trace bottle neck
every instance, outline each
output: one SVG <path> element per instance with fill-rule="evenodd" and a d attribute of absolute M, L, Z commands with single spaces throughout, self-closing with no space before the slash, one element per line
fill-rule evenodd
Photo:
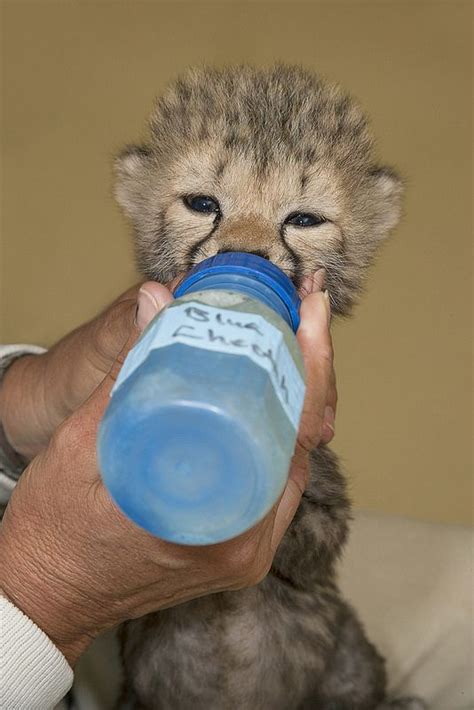
<path fill-rule="evenodd" d="M 262 275 L 249 274 L 239 269 L 228 269 L 224 272 L 201 272 L 198 279 L 186 279 L 179 285 L 174 294 L 176 298 L 193 292 L 211 290 L 220 290 L 237 291 L 264 304 L 280 316 L 295 333 L 299 324 L 299 317 L 298 312 L 299 300 L 295 290 L 296 297 L 291 304 L 287 304 L 280 294 L 272 287 L 271 282 Z"/>

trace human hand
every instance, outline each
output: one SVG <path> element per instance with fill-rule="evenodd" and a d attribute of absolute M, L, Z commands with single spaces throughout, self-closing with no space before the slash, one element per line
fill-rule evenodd
<path fill-rule="evenodd" d="M 287 485 L 280 500 L 272 544 L 275 551 L 295 513 L 310 476 L 310 454 L 319 444 L 328 444 L 335 435 L 335 417 L 337 402 L 337 394 L 333 346 L 330 331 L 331 313 L 328 291 L 321 291 L 326 274 L 322 268 L 311 277 L 305 277 L 300 292 L 302 299 L 300 311 L 301 322 L 297 332 L 297 339 L 302 352 L 306 376 L 306 393 L 293 457 L 291 463 Z M 287 521 L 287 515 L 291 516 Z"/>
<path fill-rule="evenodd" d="M 324 412 L 328 402 L 335 406 L 335 394 L 327 301 L 322 293 L 316 292 L 305 297 L 301 309 L 301 324 L 297 336 L 302 349 L 307 375 L 307 389 L 297 444 L 291 466 L 288 484 L 280 500 L 260 523 L 235 539 L 215 545 L 198 547 L 180 546 L 162 541 L 136 526 L 119 511 L 103 486 L 96 464 L 96 439 L 97 429 L 108 402 L 110 392 L 126 354 L 151 315 L 138 312 L 137 325 L 130 325 L 130 337 L 110 371 L 90 397 L 59 426 L 48 445 L 26 469 L 10 500 L 0 532 L 0 587 L 6 596 L 46 632 L 73 666 L 94 636 L 122 621 L 215 592 L 238 589 L 258 583 L 268 572 L 278 545 L 296 511 L 309 474 L 309 451 L 331 435 L 324 425 Z M 167 296 L 160 284 L 149 284 L 156 297 Z"/>
<path fill-rule="evenodd" d="M 171 298 L 170 293 L 185 274 L 180 272 L 173 280 L 166 284 L 166 288 L 153 282 L 136 285 L 122 294 L 96 317 L 65 336 L 47 352 L 41 355 L 25 355 L 14 362 L 9 368 L 0 385 L 0 419 L 7 438 L 13 449 L 29 460 L 45 447 L 57 426 L 89 396 L 109 371 L 115 359 L 126 343 L 137 308 L 137 299 L 141 291 L 143 300 L 143 314 L 154 313 L 156 309 L 164 306 Z M 300 289 L 302 297 L 323 286 L 324 271 L 320 270 L 314 278 L 306 277 Z M 323 436 L 330 440 L 334 417 L 328 412 Z"/>
<path fill-rule="evenodd" d="M 137 308 L 137 300 L 140 290 L 144 295 L 143 312 L 155 313 L 157 308 L 163 307 L 172 297 L 167 289 L 173 289 L 182 274 L 164 286 L 151 282 L 134 286 L 122 294 L 96 317 L 65 336 L 47 352 L 41 355 L 25 355 L 14 362 L 7 371 L 0 385 L 0 418 L 8 441 L 14 450 L 29 460 L 47 445 L 53 432 L 63 420 L 85 401 L 103 379 L 127 341 Z"/>

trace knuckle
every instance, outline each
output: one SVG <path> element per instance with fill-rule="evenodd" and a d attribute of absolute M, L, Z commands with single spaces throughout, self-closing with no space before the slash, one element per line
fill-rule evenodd
<path fill-rule="evenodd" d="M 258 552 L 258 544 L 256 539 L 252 538 L 240 544 L 234 553 L 229 555 L 227 563 L 230 574 L 239 582 L 246 582 L 254 567 Z"/>
<path fill-rule="evenodd" d="M 252 571 L 250 578 L 251 582 L 249 586 L 255 586 L 263 581 L 270 571 L 272 564 L 272 559 L 264 560 L 259 562 Z"/>
<path fill-rule="evenodd" d="M 316 448 L 320 438 L 322 429 L 322 418 L 318 415 L 314 417 L 314 423 L 311 431 L 305 428 L 299 432 L 297 444 L 306 454 L 310 454 L 313 449 Z"/>
<path fill-rule="evenodd" d="M 92 334 L 94 349 L 98 357 L 106 363 L 122 348 L 126 341 L 129 329 L 132 324 L 136 301 L 130 300 L 124 300 L 114 304 L 105 311 L 94 321 Z"/>
<path fill-rule="evenodd" d="M 265 526 L 260 528 L 260 535 L 254 536 L 248 557 L 248 563 L 245 569 L 247 586 L 252 586 L 260 582 L 267 575 L 272 563 L 273 556 L 271 550 L 270 537 L 267 533 L 271 530 L 271 527 Z"/>
<path fill-rule="evenodd" d="M 256 585 L 263 581 L 271 569 L 272 561 L 271 556 L 264 556 L 266 557 L 259 556 L 254 561 L 247 571 L 244 581 L 246 587 L 251 587 Z"/>

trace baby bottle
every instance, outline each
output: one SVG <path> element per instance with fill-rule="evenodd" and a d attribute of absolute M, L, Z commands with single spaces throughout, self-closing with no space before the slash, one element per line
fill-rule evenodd
<path fill-rule="evenodd" d="M 146 328 L 124 361 L 99 429 L 97 446 L 99 466 L 105 486 L 120 509 L 135 523 L 164 540 L 187 545 L 213 544 L 235 537 L 258 523 L 278 500 L 286 484 L 304 399 L 305 379 L 302 357 L 295 335 L 299 322 L 299 297 L 290 279 L 271 262 L 254 254 L 231 252 L 213 256 L 193 267 L 174 293 L 176 299 L 165 307 Z"/>

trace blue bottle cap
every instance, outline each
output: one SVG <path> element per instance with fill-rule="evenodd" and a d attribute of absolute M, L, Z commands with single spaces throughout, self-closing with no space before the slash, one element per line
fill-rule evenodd
<path fill-rule="evenodd" d="M 300 322 L 299 311 L 301 301 L 294 285 L 288 276 L 269 260 L 254 254 L 243 252 L 224 252 L 208 258 L 197 264 L 190 270 L 184 279 L 175 290 L 174 295 L 177 298 L 187 293 L 190 288 L 209 275 L 224 274 L 232 274 L 250 277 L 270 288 L 277 295 L 284 306 L 292 327 L 295 333 Z"/>

